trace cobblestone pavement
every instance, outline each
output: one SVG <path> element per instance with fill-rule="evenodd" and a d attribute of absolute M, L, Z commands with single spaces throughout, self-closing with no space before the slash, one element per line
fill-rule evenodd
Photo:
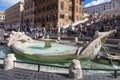
<path fill-rule="evenodd" d="M 95 74 L 91 75 L 84 75 L 84 79 L 82 80 L 120 80 L 120 76 L 116 77 L 118 78 L 113 78 L 115 77 L 111 75 L 113 74 Z"/>
<path fill-rule="evenodd" d="M 55 73 L 45 72 L 39 72 L 31 70 L 22 69 L 18 68 L 14 68 L 14 69 L 7 71 L 6 71 L 2 69 L 0 69 L 0 80 L 72 80 L 74 79 L 70 79 L 68 75 L 66 74 Z M 119 78 L 115 78 L 111 75 L 113 74 L 96 74 L 92 75 L 84 75 L 83 80 L 120 80 L 120 76 L 117 77 Z"/>

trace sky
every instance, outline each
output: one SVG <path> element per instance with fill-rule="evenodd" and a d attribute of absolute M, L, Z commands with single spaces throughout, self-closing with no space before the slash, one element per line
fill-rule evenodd
<path fill-rule="evenodd" d="M 21 0 L 0 0 L 0 10 L 4 11 L 8 8 L 15 4 L 16 3 L 20 1 Z"/>
<path fill-rule="evenodd" d="M 100 4 L 103 3 L 111 1 L 112 0 L 84 0 L 83 3 L 83 7 L 87 7 Z"/>
<path fill-rule="evenodd" d="M 8 8 L 10 7 L 16 3 L 20 1 L 21 0 L 0 0 L 0 10 L 4 11 Z M 106 2 L 109 2 L 111 0 L 84 0 L 83 3 L 83 7 L 87 7 L 95 5 Z"/>

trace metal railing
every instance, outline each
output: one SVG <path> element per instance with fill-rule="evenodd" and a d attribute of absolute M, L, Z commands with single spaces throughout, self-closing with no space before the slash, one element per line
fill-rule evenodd
<path fill-rule="evenodd" d="M 4 60 L 4 58 L 0 58 L 0 60 Z"/>
<path fill-rule="evenodd" d="M 58 66 L 56 65 L 46 64 L 34 62 L 22 61 L 16 61 L 18 60 L 14 61 L 14 65 L 16 63 L 20 63 L 31 64 L 39 66 L 37 67 L 37 71 L 40 72 L 40 67 L 42 66 L 46 66 L 60 68 L 69 69 L 69 67 Z M 113 75 L 115 79 L 116 77 L 117 79 L 118 73 L 119 70 L 120 72 L 120 68 L 107 69 L 103 68 L 82 68 L 82 70 L 91 70 L 104 71 L 114 71 Z M 4 58 L 0 58 L 0 60 L 4 60 Z M 14 66 L 15 68 L 15 65 Z"/>
<path fill-rule="evenodd" d="M 20 63 L 31 64 L 39 66 L 38 67 L 37 71 L 38 69 L 38 73 L 40 70 L 40 66 L 47 66 L 59 68 L 69 69 L 69 67 L 57 66 L 58 65 L 45 64 L 33 62 L 19 61 L 15 61 L 13 62 Z M 103 68 L 104 69 L 100 68 L 82 68 L 82 70 L 91 70 L 104 71 L 114 71 L 113 75 L 114 73 L 114 78 L 117 78 L 118 74 L 118 71 L 120 71 L 120 67 L 118 70 L 117 68 L 109 69 L 105 68 L 107 69 Z"/>
<path fill-rule="evenodd" d="M 68 67 L 59 66 L 55 65 L 48 64 L 38 63 L 34 62 L 22 61 L 14 61 L 15 63 L 13 64 L 17 63 L 21 63 L 30 64 L 37 65 L 38 67 L 37 71 L 38 69 L 38 73 L 40 70 L 40 66 L 46 66 L 59 68 L 63 68 L 68 69 Z M 14 64 L 14 66 L 15 66 L 15 65 Z"/>

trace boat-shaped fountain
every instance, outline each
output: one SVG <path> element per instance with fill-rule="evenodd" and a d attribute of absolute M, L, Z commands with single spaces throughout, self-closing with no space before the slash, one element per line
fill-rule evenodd
<path fill-rule="evenodd" d="M 10 37 L 9 41 L 8 46 L 10 46 L 14 52 L 20 55 L 24 55 L 22 56 L 36 60 L 40 60 L 47 61 L 48 58 L 48 61 L 53 61 L 51 62 L 57 61 L 55 62 L 60 61 L 66 59 L 68 59 L 69 55 L 70 56 L 74 58 L 72 55 L 75 55 L 75 53 L 77 49 L 77 47 L 73 46 L 66 45 L 57 43 L 57 41 L 50 39 L 43 39 L 40 41 L 34 40 L 29 37 L 25 34 L 20 32 L 12 32 L 10 36 Z"/>
<path fill-rule="evenodd" d="M 81 47 L 77 49 L 77 47 L 73 46 L 65 45 L 57 43 L 57 41 L 50 39 L 43 39 L 40 41 L 34 40 L 29 37 L 25 34 L 20 32 L 12 32 L 10 36 L 10 40 L 9 41 L 8 46 L 10 46 L 15 53 L 17 53 L 23 57 L 31 59 L 38 61 L 42 61 L 43 63 L 43 61 L 54 62 L 62 62 L 71 60 L 75 58 L 80 59 L 82 58 L 87 59 L 93 60 L 94 59 L 98 56 L 99 56 L 100 50 L 107 39 L 107 38 L 116 32 L 116 30 L 110 30 L 112 31 L 104 32 L 96 32 L 95 38 L 90 42 L 82 48 Z M 107 54 L 106 54 L 107 56 L 105 57 L 109 57 L 111 55 Z M 101 54 L 102 56 L 104 55 L 102 54 Z"/>

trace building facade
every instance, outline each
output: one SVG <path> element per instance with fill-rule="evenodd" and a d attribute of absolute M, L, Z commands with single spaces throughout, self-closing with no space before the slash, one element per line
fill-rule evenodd
<path fill-rule="evenodd" d="M 34 25 L 34 1 L 32 0 L 24 0 L 24 24 L 26 25 L 30 24 L 29 25 L 33 27 Z"/>
<path fill-rule="evenodd" d="M 22 26 L 23 22 L 23 15 L 24 5 L 24 1 L 21 0 L 21 1 L 17 3 L 11 7 L 6 10 L 5 13 L 5 18 L 6 16 L 5 20 L 7 26 L 8 25 L 11 27 L 18 27 Z"/>
<path fill-rule="evenodd" d="M 35 16 L 34 19 L 35 19 L 34 23 L 35 21 L 35 26 L 44 27 L 51 27 L 62 26 L 67 24 L 71 22 L 75 22 L 81 20 L 82 18 L 82 0 L 34 0 L 35 8 L 34 12 Z"/>
<path fill-rule="evenodd" d="M 0 28 L 4 27 L 5 16 L 5 12 L 4 11 L 0 11 Z"/>
<path fill-rule="evenodd" d="M 98 13 L 107 15 L 111 16 L 109 15 L 120 15 L 120 0 L 110 0 L 112 1 L 101 4 L 89 7 L 83 8 L 83 12 L 86 13 L 91 14 Z M 115 12 L 116 11 L 118 12 Z"/>

